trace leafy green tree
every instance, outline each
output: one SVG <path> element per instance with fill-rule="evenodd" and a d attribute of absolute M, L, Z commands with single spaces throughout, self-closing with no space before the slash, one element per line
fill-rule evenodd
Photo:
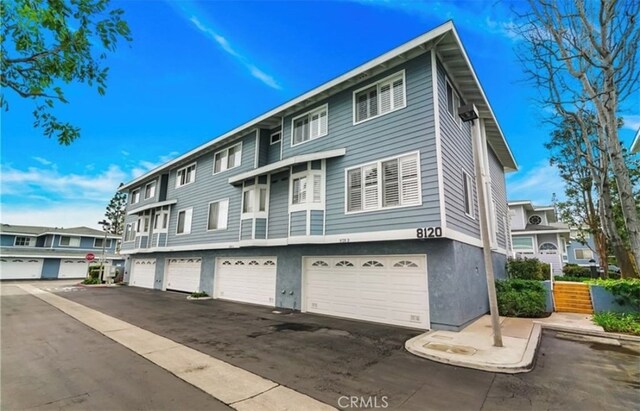
<path fill-rule="evenodd" d="M 122 235 L 123 231 L 125 215 L 125 211 L 127 200 L 127 195 L 123 192 L 117 191 L 107 206 L 105 216 L 110 221 L 110 233 L 117 235 Z M 122 182 L 119 186 L 123 186 Z"/>
<path fill-rule="evenodd" d="M 3 90 L 0 96 L 0 105 L 5 110 L 10 109 L 5 91 L 12 91 L 14 96 L 35 100 L 34 126 L 41 128 L 47 138 L 55 137 L 60 144 L 69 145 L 80 136 L 80 128 L 59 119 L 52 113 L 56 103 L 68 103 L 62 87 L 71 83 L 83 83 L 96 88 L 100 96 L 105 93 L 108 69 L 103 65 L 108 52 L 113 52 L 119 40 L 131 41 L 130 30 L 123 18 L 123 9 L 109 9 L 109 0 L 7 0 L 0 2 L 0 15 L 2 22 L 0 30 L 1 53 L 0 70 L 0 84 Z"/>

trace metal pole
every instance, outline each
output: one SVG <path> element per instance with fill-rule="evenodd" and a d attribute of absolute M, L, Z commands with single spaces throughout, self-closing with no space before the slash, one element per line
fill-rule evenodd
<path fill-rule="evenodd" d="M 480 228 L 482 240 L 484 261 L 486 274 L 490 310 L 493 332 L 494 346 L 499 347 L 503 346 L 495 286 L 495 279 L 488 225 L 489 220 L 486 199 L 485 173 L 482 160 L 480 156 L 480 152 L 483 142 L 481 137 L 479 119 L 472 121 L 472 133 L 473 151 L 475 166 L 476 182 L 478 194 Z"/>
<path fill-rule="evenodd" d="M 100 276 L 101 280 L 104 280 L 104 264 L 106 249 L 106 243 L 108 231 L 108 227 L 111 225 L 105 220 L 103 220 L 98 223 L 102 225 L 104 232 L 104 236 L 102 250 L 102 254 L 100 268 Z"/>

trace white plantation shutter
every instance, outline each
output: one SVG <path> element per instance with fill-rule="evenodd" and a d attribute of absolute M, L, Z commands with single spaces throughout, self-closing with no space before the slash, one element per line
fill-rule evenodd
<path fill-rule="evenodd" d="M 368 116 L 368 100 L 367 93 L 363 93 L 357 96 L 357 112 L 356 121 L 360 121 L 366 119 Z"/>
<path fill-rule="evenodd" d="M 402 78 L 393 81 L 393 108 L 397 108 L 401 107 L 405 105 L 405 97 L 404 82 Z"/>
<path fill-rule="evenodd" d="M 380 86 L 380 113 L 383 114 L 388 112 L 392 110 L 391 84 L 389 83 L 385 83 Z"/>
<path fill-rule="evenodd" d="M 388 207 L 400 205 L 399 186 L 399 179 L 398 160 L 393 160 L 382 163 L 383 191 L 383 207 Z"/>
<path fill-rule="evenodd" d="M 328 117 L 327 112 L 326 110 L 321 112 L 320 116 L 320 120 L 319 129 L 320 127 L 319 134 L 321 136 L 327 134 L 328 130 Z"/>
<path fill-rule="evenodd" d="M 347 207 L 348 211 L 360 211 L 362 208 L 362 172 L 360 168 L 348 171 L 348 202 Z"/>
<path fill-rule="evenodd" d="M 192 209 L 188 209 L 187 211 L 186 209 L 185 222 L 184 233 L 188 235 L 191 231 L 192 219 Z"/>
<path fill-rule="evenodd" d="M 313 175 L 313 202 L 316 203 L 320 203 L 322 202 L 321 193 L 322 181 L 322 177 L 323 176 L 315 174 L 317 175 Z"/>
<path fill-rule="evenodd" d="M 228 216 L 228 210 L 229 200 L 223 200 L 219 202 L 218 203 L 218 213 L 217 228 L 220 229 L 225 229 L 227 228 Z"/>
<path fill-rule="evenodd" d="M 420 201 L 420 190 L 418 182 L 418 159 L 416 155 L 399 158 L 401 178 L 401 204 L 404 205 L 418 204 Z"/>
<path fill-rule="evenodd" d="M 310 128 L 310 132 L 309 134 L 311 139 L 315 138 L 319 136 L 319 114 L 317 113 L 312 115 L 311 114 Z"/>
<path fill-rule="evenodd" d="M 219 221 L 218 223 L 219 215 L 219 203 L 217 202 L 215 203 L 211 203 L 209 206 L 209 218 L 208 229 L 211 230 L 217 229 L 218 227 Z"/>
<path fill-rule="evenodd" d="M 375 209 L 379 207 L 378 202 L 378 171 L 377 164 L 369 166 L 363 167 L 364 177 L 364 209 Z"/>
<path fill-rule="evenodd" d="M 292 204 L 304 204 L 306 201 L 306 177 L 300 177 L 302 178 L 297 178 L 293 180 Z"/>

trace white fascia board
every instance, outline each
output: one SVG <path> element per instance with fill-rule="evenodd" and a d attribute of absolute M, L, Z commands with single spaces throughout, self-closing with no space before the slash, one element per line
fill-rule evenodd
<path fill-rule="evenodd" d="M 217 138 L 197 147 L 182 155 L 160 166 L 121 186 L 117 191 L 123 191 L 144 181 L 154 174 L 171 167 L 179 163 L 203 150 L 222 143 L 226 139 L 237 135 L 252 127 L 256 127 L 259 123 L 272 117 L 280 115 L 288 109 L 328 90 L 392 59 L 424 44 L 450 31 L 456 32 L 452 21 L 448 21 L 443 24 L 422 35 L 417 37 L 402 45 L 358 67 L 357 67 L 314 89 L 297 97 L 282 105 L 277 107 L 230 131 Z"/>
<path fill-rule="evenodd" d="M 41 234 L 37 236 L 50 235 L 54 235 L 74 237 L 79 237 L 100 238 L 105 238 L 104 234 L 82 234 L 78 233 L 56 232 L 46 232 Z M 118 235 L 108 234 L 107 234 L 106 238 L 109 239 L 119 239 L 122 237 Z"/>
<path fill-rule="evenodd" d="M 24 254 L 6 253 L 2 253 L 2 257 L 21 258 L 37 258 L 41 259 L 52 258 L 57 258 L 80 259 L 85 259 L 85 255 L 79 254 L 70 255 L 58 254 L 47 255 L 37 254 Z M 105 254 L 105 259 L 114 259 L 121 260 L 125 258 L 120 255 L 113 255 Z M 97 261 L 99 256 L 100 258 L 102 253 L 94 252 L 93 253 L 96 257 Z"/>
<path fill-rule="evenodd" d="M 229 184 L 234 184 L 253 177 L 266 174 L 279 169 L 291 166 L 295 164 L 343 156 L 346 154 L 346 148 L 342 148 L 333 150 L 300 155 L 292 157 L 252 170 L 242 173 L 228 179 Z"/>
<path fill-rule="evenodd" d="M 555 230 L 549 230 L 527 231 L 523 231 L 511 232 L 512 237 L 513 236 L 530 235 L 547 234 L 568 233 L 571 231 L 568 229 L 557 229 Z"/>
<path fill-rule="evenodd" d="M 137 214 L 137 213 L 151 209 L 168 205 L 176 204 L 178 200 L 172 199 L 174 200 L 169 200 L 153 203 L 131 210 L 127 212 L 127 215 Z"/>

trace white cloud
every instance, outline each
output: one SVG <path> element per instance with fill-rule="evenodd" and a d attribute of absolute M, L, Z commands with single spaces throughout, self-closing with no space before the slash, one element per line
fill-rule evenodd
<path fill-rule="evenodd" d="M 564 182 L 560 176 L 557 168 L 549 165 L 546 159 L 529 169 L 507 175 L 507 190 L 509 200 L 531 200 L 534 204 L 541 205 L 546 205 L 551 204 L 552 196 L 555 193 L 559 199 L 564 199 Z"/>
<path fill-rule="evenodd" d="M 46 166 L 54 164 L 52 162 L 44 158 L 35 156 L 31 158 L 41 164 Z"/>
<path fill-rule="evenodd" d="M 247 68 L 252 76 L 259 80 L 269 87 L 280 90 L 282 88 L 273 77 L 274 76 L 269 75 L 257 67 L 248 59 L 236 51 L 225 37 L 214 31 L 214 30 L 203 23 L 195 16 L 190 16 L 189 21 L 193 23 L 196 28 L 202 32 L 208 35 L 227 53 L 235 58 Z"/>
<path fill-rule="evenodd" d="M 66 227 L 84 226 L 101 229 L 97 222 L 104 218 L 106 205 L 81 203 L 75 203 L 71 206 L 66 204 L 43 208 L 41 206 L 33 207 L 26 207 L 22 205 L 2 205 L 1 215 L 2 223 L 18 225 L 30 225 L 60 227 Z"/>
<path fill-rule="evenodd" d="M 637 132 L 640 128 L 640 115 L 625 115 L 624 117 L 623 115 L 624 123 L 623 128 L 633 130 L 631 131 Z"/>

